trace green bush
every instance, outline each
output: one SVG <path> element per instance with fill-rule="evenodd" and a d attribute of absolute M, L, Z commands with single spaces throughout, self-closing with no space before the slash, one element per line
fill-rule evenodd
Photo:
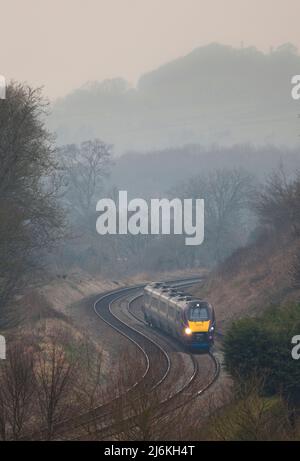
<path fill-rule="evenodd" d="M 291 340 L 294 335 L 300 334 L 300 304 L 277 308 L 273 307 L 269 309 L 259 318 L 249 318 L 236 321 L 231 327 L 225 337 L 224 342 L 225 365 L 228 371 L 237 382 L 245 382 L 253 376 L 256 376 L 263 379 L 264 383 L 263 389 L 266 395 L 281 394 L 294 405 L 300 406 L 300 361 L 293 360 L 291 353 L 292 348 Z"/>

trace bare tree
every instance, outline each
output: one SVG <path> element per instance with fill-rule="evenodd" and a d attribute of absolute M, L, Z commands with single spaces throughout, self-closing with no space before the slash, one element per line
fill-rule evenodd
<path fill-rule="evenodd" d="M 43 423 L 46 427 L 46 439 L 51 440 L 55 433 L 55 425 L 67 416 L 69 409 L 70 398 L 69 391 L 70 390 L 74 379 L 75 365 L 74 361 L 67 358 L 66 353 L 61 343 L 61 333 L 58 332 L 51 337 L 50 345 L 38 354 L 35 370 L 35 375 L 40 413 Z"/>
<path fill-rule="evenodd" d="M 107 245 L 101 240 L 104 244 L 99 249 L 99 236 L 96 232 L 95 224 L 96 222 L 96 204 L 103 193 L 104 182 L 109 173 L 112 162 L 111 157 L 112 146 L 105 143 L 98 139 L 83 142 L 79 145 L 66 145 L 59 149 L 59 159 L 64 178 L 64 195 L 62 200 L 62 204 L 65 210 L 70 230 L 70 237 L 65 246 L 61 248 L 61 263 L 69 265 L 76 264 L 91 272 L 99 272 L 107 262 L 105 259 Z"/>
<path fill-rule="evenodd" d="M 83 142 L 79 145 L 66 145 L 60 149 L 61 158 L 66 177 L 67 192 L 66 196 L 69 203 L 80 215 L 86 217 L 88 213 L 95 210 L 94 206 L 97 200 L 96 193 L 100 191 L 103 183 L 103 179 L 107 176 L 111 162 L 111 150 L 112 146 L 105 143 L 98 139 Z"/>
<path fill-rule="evenodd" d="M 283 168 L 282 164 L 268 179 L 265 186 L 255 195 L 254 208 L 258 215 L 261 224 L 268 226 L 274 229 L 279 233 L 288 229 L 292 232 L 294 236 L 300 236 L 300 174 L 298 173 L 290 179 Z"/>
<path fill-rule="evenodd" d="M 23 435 L 25 429 L 28 425 L 33 414 L 34 404 L 35 387 L 33 354 L 25 342 L 19 341 L 10 347 L 6 360 L 1 368 L 0 381 L 0 433 L 2 440 L 9 438 L 17 440 Z"/>
<path fill-rule="evenodd" d="M 104 399 L 104 386 L 102 369 L 103 359 L 103 355 L 102 351 L 95 350 L 95 346 L 87 339 L 82 346 L 78 364 L 80 368 L 79 376 L 74 387 L 74 392 L 78 406 L 77 411 L 90 414 L 91 416 L 83 426 L 83 428 L 89 436 L 95 432 L 97 428 L 97 422 L 93 414 L 96 408 L 102 404 Z"/>
<path fill-rule="evenodd" d="M 223 169 L 221 170 L 215 170 L 204 176 L 196 176 L 191 179 L 174 190 L 185 198 L 203 198 L 205 202 L 205 241 L 203 246 L 198 250 L 202 252 L 204 247 L 209 252 L 210 258 L 213 262 L 218 263 L 231 253 L 235 249 L 240 246 L 245 242 L 245 237 L 249 223 L 249 208 L 250 200 L 253 190 L 253 177 L 246 172 L 240 169 L 229 170 Z"/>

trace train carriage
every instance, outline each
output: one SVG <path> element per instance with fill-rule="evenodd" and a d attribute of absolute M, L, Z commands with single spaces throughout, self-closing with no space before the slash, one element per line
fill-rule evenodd
<path fill-rule="evenodd" d="M 162 283 L 154 283 L 144 287 L 143 306 L 144 318 L 147 323 L 158 328 L 177 339 L 190 348 L 195 348 L 205 350 L 209 350 L 213 344 L 216 324 L 214 308 L 207 301 L 192 297 L 191 295 L 184 293 Z"/>

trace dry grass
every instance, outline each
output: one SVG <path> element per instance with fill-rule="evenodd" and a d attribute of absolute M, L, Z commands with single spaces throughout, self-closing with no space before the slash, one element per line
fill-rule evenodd
<path fill-rule="evenodd" d="M 300 290 L 296 290 L 292 283 L 291 268 L 298 243 L 286 241 L 285 242 L 273 241 L 265 248 L 258 246 L 249 249 L 248 253 L 242 255 L 238 265 L 238 270 L 231 271 L 225 267 L 212 274 L 204 284 L 196 286 L 191 290 L 196 295 L 207 299 L 215 306 L 219 330 L 224 331 L 233 321 L 246 315 L 254 316 L 259 314 L 265 308 L 273 304 L 284 304 L 299 299 Z"/>

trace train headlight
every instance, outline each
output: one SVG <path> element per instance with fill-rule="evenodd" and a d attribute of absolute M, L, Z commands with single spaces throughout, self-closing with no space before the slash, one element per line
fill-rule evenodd
<path fill-rule="evenodd" d="M 212 332 L 214 331 L 214 327 L 212 326 L 209 331 Z"/>
<path fill-rule="evenodd" d="M 191 335 L 192 334 L 192 330 L 188 327 L 186 329 L 185 327 L 185 331 L 184 329 L 186 335 Z"/>

